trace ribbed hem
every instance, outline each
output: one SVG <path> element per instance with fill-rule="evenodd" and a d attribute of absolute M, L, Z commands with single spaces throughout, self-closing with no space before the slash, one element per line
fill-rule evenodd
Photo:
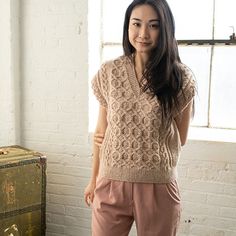
<path fill-rule="evenodd" d="M 169 183 L 176 179 L 177 179 L 177 168 L 175 167 L 165 171 L 160 169 L 148 170 L 144 169 L 140 169 L 123 167 L 118 168 L 116 167 L 112 167 L 100 166 L 99 177 L 100 178 L 105 177 L 105 178 L 114 180 L 130 182 L 153 183 Z"/>

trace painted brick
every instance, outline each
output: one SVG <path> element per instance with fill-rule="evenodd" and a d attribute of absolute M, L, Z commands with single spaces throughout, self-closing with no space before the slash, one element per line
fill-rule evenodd
<path fill-rule="evenodd" d="M 234 196 L 220 195 L 212 194 L 208 194 L 207 199 L 207 203 L 211 205 L 222 206 L 235 208 L 236 204 L 236 197 Z"/>
<path fill-rule="evenodd" d="M 66 216 L 65 222 L 66 226 L 74 226 L 81 227 L 89 229 L 91 228 L 91 221 L 90 219 L 86 219 L 79 217 Z"/>
<path fill-rule="evenodd" d="M 47 223 L 47 230 L 48 232 L 59 233 L 64 233 L 65 227 L 62 225 L 55 224 L 49 223 Z"/>
<path fill-rule="evenodd" d="M 230 208 L 222 207 L 220 209 L 220 216 L 224 217 L 225 218 L 230 218 L 235 219 L 236 217 L 236 204 L 234 208 Z"/>
<path fill-rule="evenodd" d="M 235 236 L 235 231 L 230 231 L 226 230 L 224 231 L 225 235 L 223 236 Z"/>
<path fill-rule="evenodd" d="M 61 164 L 57 164 L 49 163 L 51 164 L 47 163 L 49 164 L 47 168 L 48 173 L 53 174 L 60 174 L 64 172 L 63 169 L 64 171 L 64 166 Z"/>
<path fill-rule="evenodd" d="M 182 178 L 187 177 L 187 174 L 188 170 L 185 166 L 181 165 L 179 165 L 178 168 L 178 174 L 179 178 L 181 178 L 184 177 Z"/>
<path fill-rule="evenodd" d="M 49 223 L 60 225 L 65 225 L 65 216 L 64 215 L 52 214 L 51 214 L 50 218 L 50 222 Z"/>
<path fill-rule="evenodd" d="M 224 182 L 229 183 L 235 184 L 236 182 L 236 171 L 222 170 L 220 173 L 220 180 Z"/>
<path fill-rule="evenodd" d="M 236 171 L 236 164 L 230 163 L 228 165 L 228 169 L 234 171 Z"/>
<path fill-rule="evenodd" d="M 64 170 L 64 173 L 68 175 L 78 176 L 82 177 L 85 176 L 89 176 L 91 172 L 90 169 L 91 168 L 83 168 L 71 166 L 66 166 Z"/>
<path fill-rule="evenodd" d="M 228 195 L 236 196 L 236 184 L 231 184 L 225 183 L 224 188 L 224 192 L 227 196 Z"/>
<path fill-rule="evenodd" d="M 63 232 L 61 235 L 61 233 L 57 233 L 47 232 L 47 234 L 45 235 L 50 236 L 64 236 Z"/>
<path fill-rule="evenodd" d="M 213 228 L 215 227 L 209 227 L 197 225 L 193 225 L 191 229 L 191 231 L 193 235 L 210 236 L 225 236 L 225 234 L 224 230 Z"/>
<path fill-rule="evenodd" d="M 91 215 L 91 209 L 87 207 L 86 208 L 76 207 L 71 206 L 67 206 L 66 209 L 66 214 L 70 216 L 79 217 L 87 219 L 90 219 Z"/>
<path fill-rule="evenodd" d="M 184 192 L 183 190 L 181 194 L 184 201 L 185 200 L 192 202 L 196 202 L 197 201 L 199 203 L 206 203 L 207 199 L 207 194 L 203 192 L 199 192 L 195 191 L 184 190 Z"/>
<path fill-rule="evenodd" d="M 184 212 L 189 215 L 195 215 L 193 214 L 202 215 L 209 215 L 219 216 L 220 214 L 220 208 L 218 207 L 213 206 L 206 204 L 196 203 L 196 201 L 192 202 L 186 201 L 184 201 L 182 205 Z"/>
<path fill-rule="evenodd" d="M 220 229 L 225 228 L 228 230 L 234 230 L 235 232 L 236 228 L 236 220 L 231 219 L 227 218 L 220 218 L 212 217 L 208 217 L 205 221 L 206 224 L 211 227 L 222 228 Z"/>
<path fill-rule="evenodd" d="M 70 186 L 75 186 L 75 178 L 74 176 L 60 175 L 56 174 L 52 174 L 48 173 L 47 177 L 48 181 L 48 183 L 65 185 Z"/>
<path fill-rule="evenodd" d="M 47 212 L 53 213 L 60 214 L 64 215 L 65 213 L 65 206 L 61 204 L 55 204 L 48 202 L 47 203 Z"/>
<path fill-rule="evenodd" d="M 89 229 L 79 227 L 75 227 L 71 226 L 70 227 L 66 227 L 65 231 L 65 235 L 70 236 L 86 236 L 91 235 L 91 230 Z"/>
<path fill-rule="evenodd" d="M 78 186 L 72 186 L 57 184 L 50 184 L 50 182 L 47 186 L 47 192 L 51 194 L 55 194 L 60 195 L 60 194 L 73 196 L 83 198 L 84 194 L 84 188 L 80 187 L 82 186 L 76 187 Z"/>
<path fill-rule="evenodd" d="M 179 180 L 179 184 L 181 185 L 181 189 L 184 190 L 192 190 L 202 192 L 223 193 L 224 193 L 224 190 L 225 184 L 223 184 L 211 181 L 205 181 L 200 179 L 201 177 L 201 176 L 198 178 L 180 177 Z"/>
<path fill-rule="evenodd" d="M 49 202 L 55 204 L 59 204 L 63 203 L 63 205 L 67 206 L 65 207 L 69 206 L 73 207 L 74 205 L 75 209 L 77 207 L 85 207 L 84 198 L 76 197 L 77 196 L 63 195 L 51 194 L 49 195 L 50 197 Z"/>

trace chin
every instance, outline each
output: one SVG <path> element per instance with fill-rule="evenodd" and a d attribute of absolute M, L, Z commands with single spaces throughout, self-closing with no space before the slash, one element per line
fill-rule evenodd
<path fill-rule="evenodd" d="M 153 49 L 136 49 L 137 54 L 138 53 L 141 53 L 150 54 L 152 50 Z"/>

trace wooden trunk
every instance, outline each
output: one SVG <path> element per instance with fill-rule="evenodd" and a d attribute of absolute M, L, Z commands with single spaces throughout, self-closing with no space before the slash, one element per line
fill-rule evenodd
<path fill-rule="evenodd" d="M 6 147 L 0 147 L 0 236 L 44 236 L 46 227 L 45 220 L 46 194 L 46 157 L 39 153 L 19 146 L 10 146 Z"/>

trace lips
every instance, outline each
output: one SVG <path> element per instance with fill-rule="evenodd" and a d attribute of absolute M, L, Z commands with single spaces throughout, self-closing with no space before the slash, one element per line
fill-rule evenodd
<path fill-rule="evenodd" d="M 142 45 L 146 45 L 144 46 L 149 45 L 152 43 L 144 42 L 136 42 Z"/>

